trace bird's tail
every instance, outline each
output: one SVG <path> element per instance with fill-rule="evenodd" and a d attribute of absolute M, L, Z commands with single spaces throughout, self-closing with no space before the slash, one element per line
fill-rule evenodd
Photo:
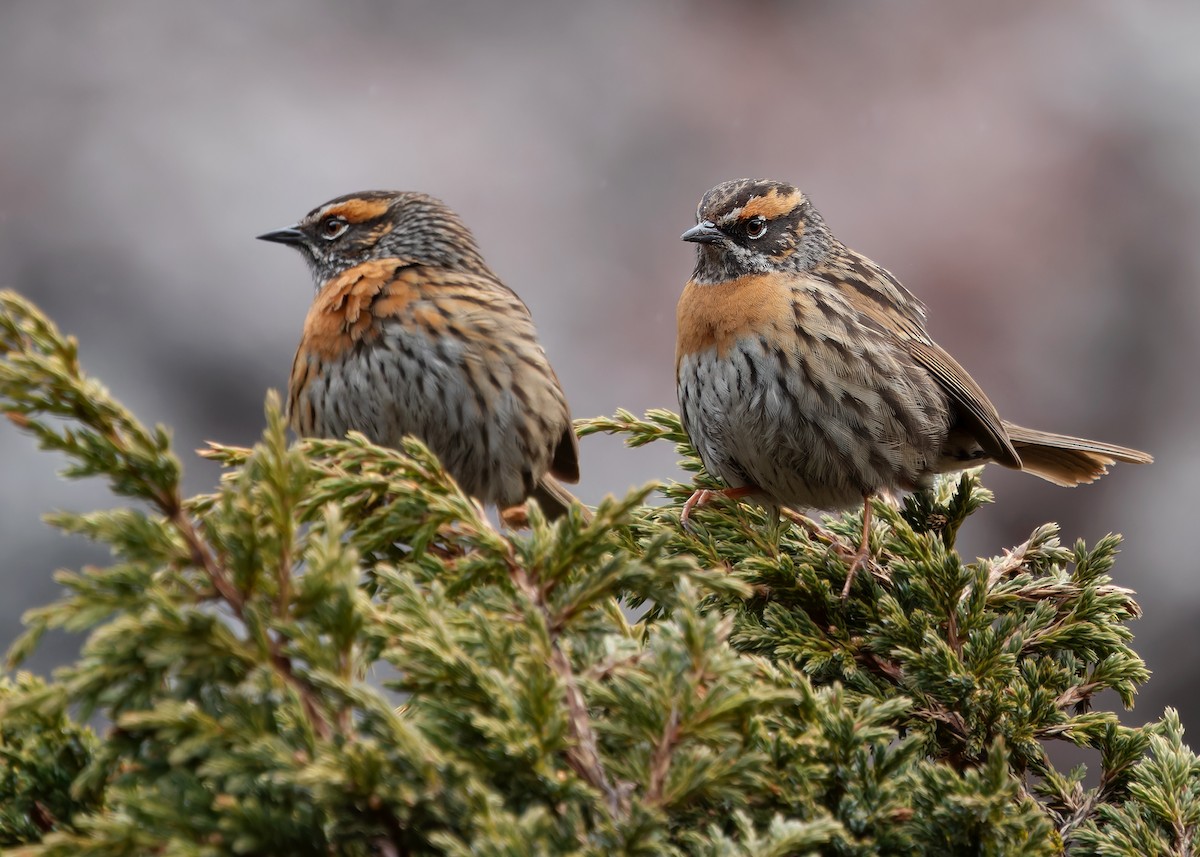
<path fill-rule="evenodd" d="M 554 477 L 547 474 L 539 482 L 530 495 L 530 499 L 536 499 L 541 509 L 549 520 L 555 520 L 565 515 L 573 505 L 577 505 L 585 522 L 592 521 L 592 513 L 569 491 Z M 524 505 L 504 510 L 500 514 L 507 525 L 517 528 L 524 527 L 528 523 Z"/>
<path fill-rule="evenodd" d="M 1106 443 L 1030 429 L 1004 421 L 1004 427 L 1022 463 L 1022 469 L 1056 484 L 1069 487 L 1094 481 L 1107 472 L 1108 466 L 1118 462 L 1141 464 L 1150 463 L 1154 460 L 1149 454 L 1136 450 Z"/>
<path fill-rule="evenodd" d="M 553 520 L 566 514 L 573 505 L 578 505 L 586 520 L 591 520 L 591 514 L 573 494 L 565 488 L 563 484 L 547 473 L 540 481 L 532 493 L 531 497 L 537 500 L 543 511 L 549 519 Z"/>

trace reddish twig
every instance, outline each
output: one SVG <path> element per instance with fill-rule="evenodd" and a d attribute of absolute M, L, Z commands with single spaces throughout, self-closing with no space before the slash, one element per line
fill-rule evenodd
<path fill-rule="evenodd" d="M 661 803 L 663 789 L 669 769 L 672 752 L 679 739 L 679 715 L 678 708 L 673 706 L 665 728 L 652 756 L 650 770 L 650 782 L 646 797 L 647 801 L 653 805 Z"/>
<path fill-rule="evenodd" d="M 525 595 L 543 615 L 550 633 L 550 665 L 563 684 L 568 713 L 569 732 L 575 743 L 566 749 L 566 760 L 569 766 L 586 782 L 604 795 L 610 811 L 615 816 L 622 816 L 627 812 L 626 801 L 628 789 L 615 787 L 608 778 L 599 755 L 598 741 L 588 713 L 586 703 L 568 659 L 558 643 L 558 630 L 553 622 L 541 588 L 531 580 L 526 570 L 517 564 L 514 558 L 509 556 L 510 576 L 519 591 Z"/>
<path fill-rule="evenodd" d="M 220 598 L 230 606 L 238 620 L 245 624 L 245 598 L 229 578 L 192 522 L 183 511 L 177 496 L 159 497 L 155 500 L 187 545 L 193 564 L 202 569 Z M 308 720 L 319 737 L 326 740 L 331 736 L 330 727 L 316 700 L 316 693 L 309 684 L 296 675 L 290 659 L 282 651 L 281 643 L 276 636 L 268 633 L 269 659 L 277 674 L 297 692 Z"/>

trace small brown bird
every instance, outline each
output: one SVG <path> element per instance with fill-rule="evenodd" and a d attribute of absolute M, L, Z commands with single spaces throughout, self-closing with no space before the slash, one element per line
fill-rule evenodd
<path fill-rule="evenodd" d="M 575 498 L 553 478 L 576 482 L 579 476 L 577 443 L 564 393 L 539 341 L 528 308 L 487 266 L 472 234 L 455 213 L 434 197 L 415 192 L 369 191 L 339 197 L 316 208 L 295 225 L 257 237 L 300 249 L 314 276 L 318 293 L 308 313 L 290 376 L 289 425 L 298 435 L 338 438 L 355 429 L 379 445 L 397 446 L 406 434 L 419 438 L 434 452 L 464 491 L 503 510 L 534 496 L 551 518 L 563 514 Z"/>
<path fill-rule="evenodd" d="M 1113 462 L 1150 463 L 1151 456 L 1136 450 L 1080 438 L 1027 429 L 1002 420 L 978 384 L 925 331 L 925 308 L 889 272 L 836 240 L 806 196 L 788 183 L 766 180 L 741 180 L 722 183 L 703 195 L 695 225 L 680 237 L 697 245 L 697 264 L 677 306 L 676 376 L 682 423 L 706 468 L 729 486 L 721 493 L 731 497 L 750 496 L 769 508 L 792 507 L 838 510 L 864 503 L 863 535 L 842 594 L 848 595 L 855 571 L 868 552 L 871 496 L 879 492 L 910 491 L 930 485 L 934 475 L 993 461 L 1067 487 L 1096 480 Z M 715 492 L 697 491 L 684 506 L 684 526 L 693 510 Z"/>

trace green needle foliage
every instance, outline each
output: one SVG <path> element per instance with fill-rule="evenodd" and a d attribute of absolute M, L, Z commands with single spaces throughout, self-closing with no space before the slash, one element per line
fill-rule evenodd
<path fill-rule="evenodd" d="M 146 428 L 81 371 L 74 343 L 20 296 L 0 292 L 0 412 L 68 460 L 68 477 L 102 477 L 131 507 L 49 516 L 53 526 L 109 546 L 111 565 L 57 574 L 63 597 L 26 615 L 27 631 L 8 648 L 8 669 L 15 669 L 50 628 L 87 633 L 81 656 L 46 681 L 17 673 L 0 685 L 0 846 L 25 855 L 560 855 L 1187 854 L 1196 851 L 1200 771 L 1174 713 L 1140 730 L 1121 726 L 1115 713 L 1091 710 L 1094 695 L 1111 688 L 1128 707 L 1148 671 L 1129 645 L 1137 603 L 1109 577 L 1119 539 L 1065 548 L 1051 524 L 1000 556 L 967 563 L 953 549 L 959 526 L 991 498 L 971 472 L 895 506 L 877 502 L 869 562 L 844 605 L 839 597 L 861 517 L 775 523 L 751 505 L 716 502 L 696 512 L 694 533 L 678 526 L 689 485 L 653 485 L 601 503 L 590 523 L 576 513 L 552 525 L 533 506 L 526 531 L 497 529 L 417 441 L 391 451 L 357 437 L 289 445 L 276 397 L 268 396 L 264 437 L 251 450 L 213 444 L 205 453 L 227 469 L 214 493 L 186 499 L 167 430 Z M 698 485 L 712 487 L 671 412 L 582 421 L 579 433 L 620 433 L 628 443 L 674 442 Z M 1098 785 L 1085 787 L 1085 770 L 1058 771 L 1046 751 L 1057 741 L 1095 750 Z M 78 722 L 96 714 L 107 724 L 99 737 Z"/>

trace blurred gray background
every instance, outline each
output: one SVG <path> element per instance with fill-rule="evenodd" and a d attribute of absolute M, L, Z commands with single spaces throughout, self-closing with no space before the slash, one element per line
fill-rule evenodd
<path fill-rule="evenodd" d="M 1138 591 L 1148 617 L 1132 627 L 1154 675 L 1127 721 L 1140 724 L 1174 704 L 1198 730 L 1196 625 L 1200 607 L 1191 507 L 1200 464 L 1200 396 L 1194 378 L 1200 352 L 1200 51 L 1200 4 L 1177 2 L 709 2 L 614 0 L 603 2 L 219 2 L 176 4 L 131 0 L 92 4 L 4 0 L 0 17 L 0 285 L 28 294 L 82 341 L 84 365 L 144 420 L 172 426 L 192 493 L 211 489 L 219 473 L 190 453 L 207 439 L 250 445 L 261 431 L 264 391 L 283 387 L 313 287 L 298 254 L 252 240 L 337 194 L 371 188 L 421 189 L 439 195 L 466 218 L 495 269 L 529 303 L 577 417 L 674 405 L 674 306 L 695 249 L 679 241 L 704 190 L 721 180 L 746 176 L 790 179 L 807 190 L 841 239 L 889 268 L 930 307 L 930 332 L 971 371 L 1009 420 L 1149 449 L 1157 465 L 1118 468 L 1099 484 L 1070 491 L 994 467 L 985 478 L 1000 500 L 971 520 L 961 542 L 967 555 L 999 553 L 1046 519 L 1062 522 L 1066 542 L 1119 530 L 1128 537 L 1115 577 Z M 53 569 L 107 561 L 93 546 L 58 536 L 38 520 L 49 509 L 113 505 L 102 483 L 68 484 L 55 475 L 62 462 L 0 423 L 0 645 L 17 635 L 22 610 L 54 599 Z M 603 437 L 582 443 L 585 501 L 678 471 L 669 446 L 630 451 Z M 55 639 L 30 664 L 41 671 L 68 657 L 76 641 Z"/>

